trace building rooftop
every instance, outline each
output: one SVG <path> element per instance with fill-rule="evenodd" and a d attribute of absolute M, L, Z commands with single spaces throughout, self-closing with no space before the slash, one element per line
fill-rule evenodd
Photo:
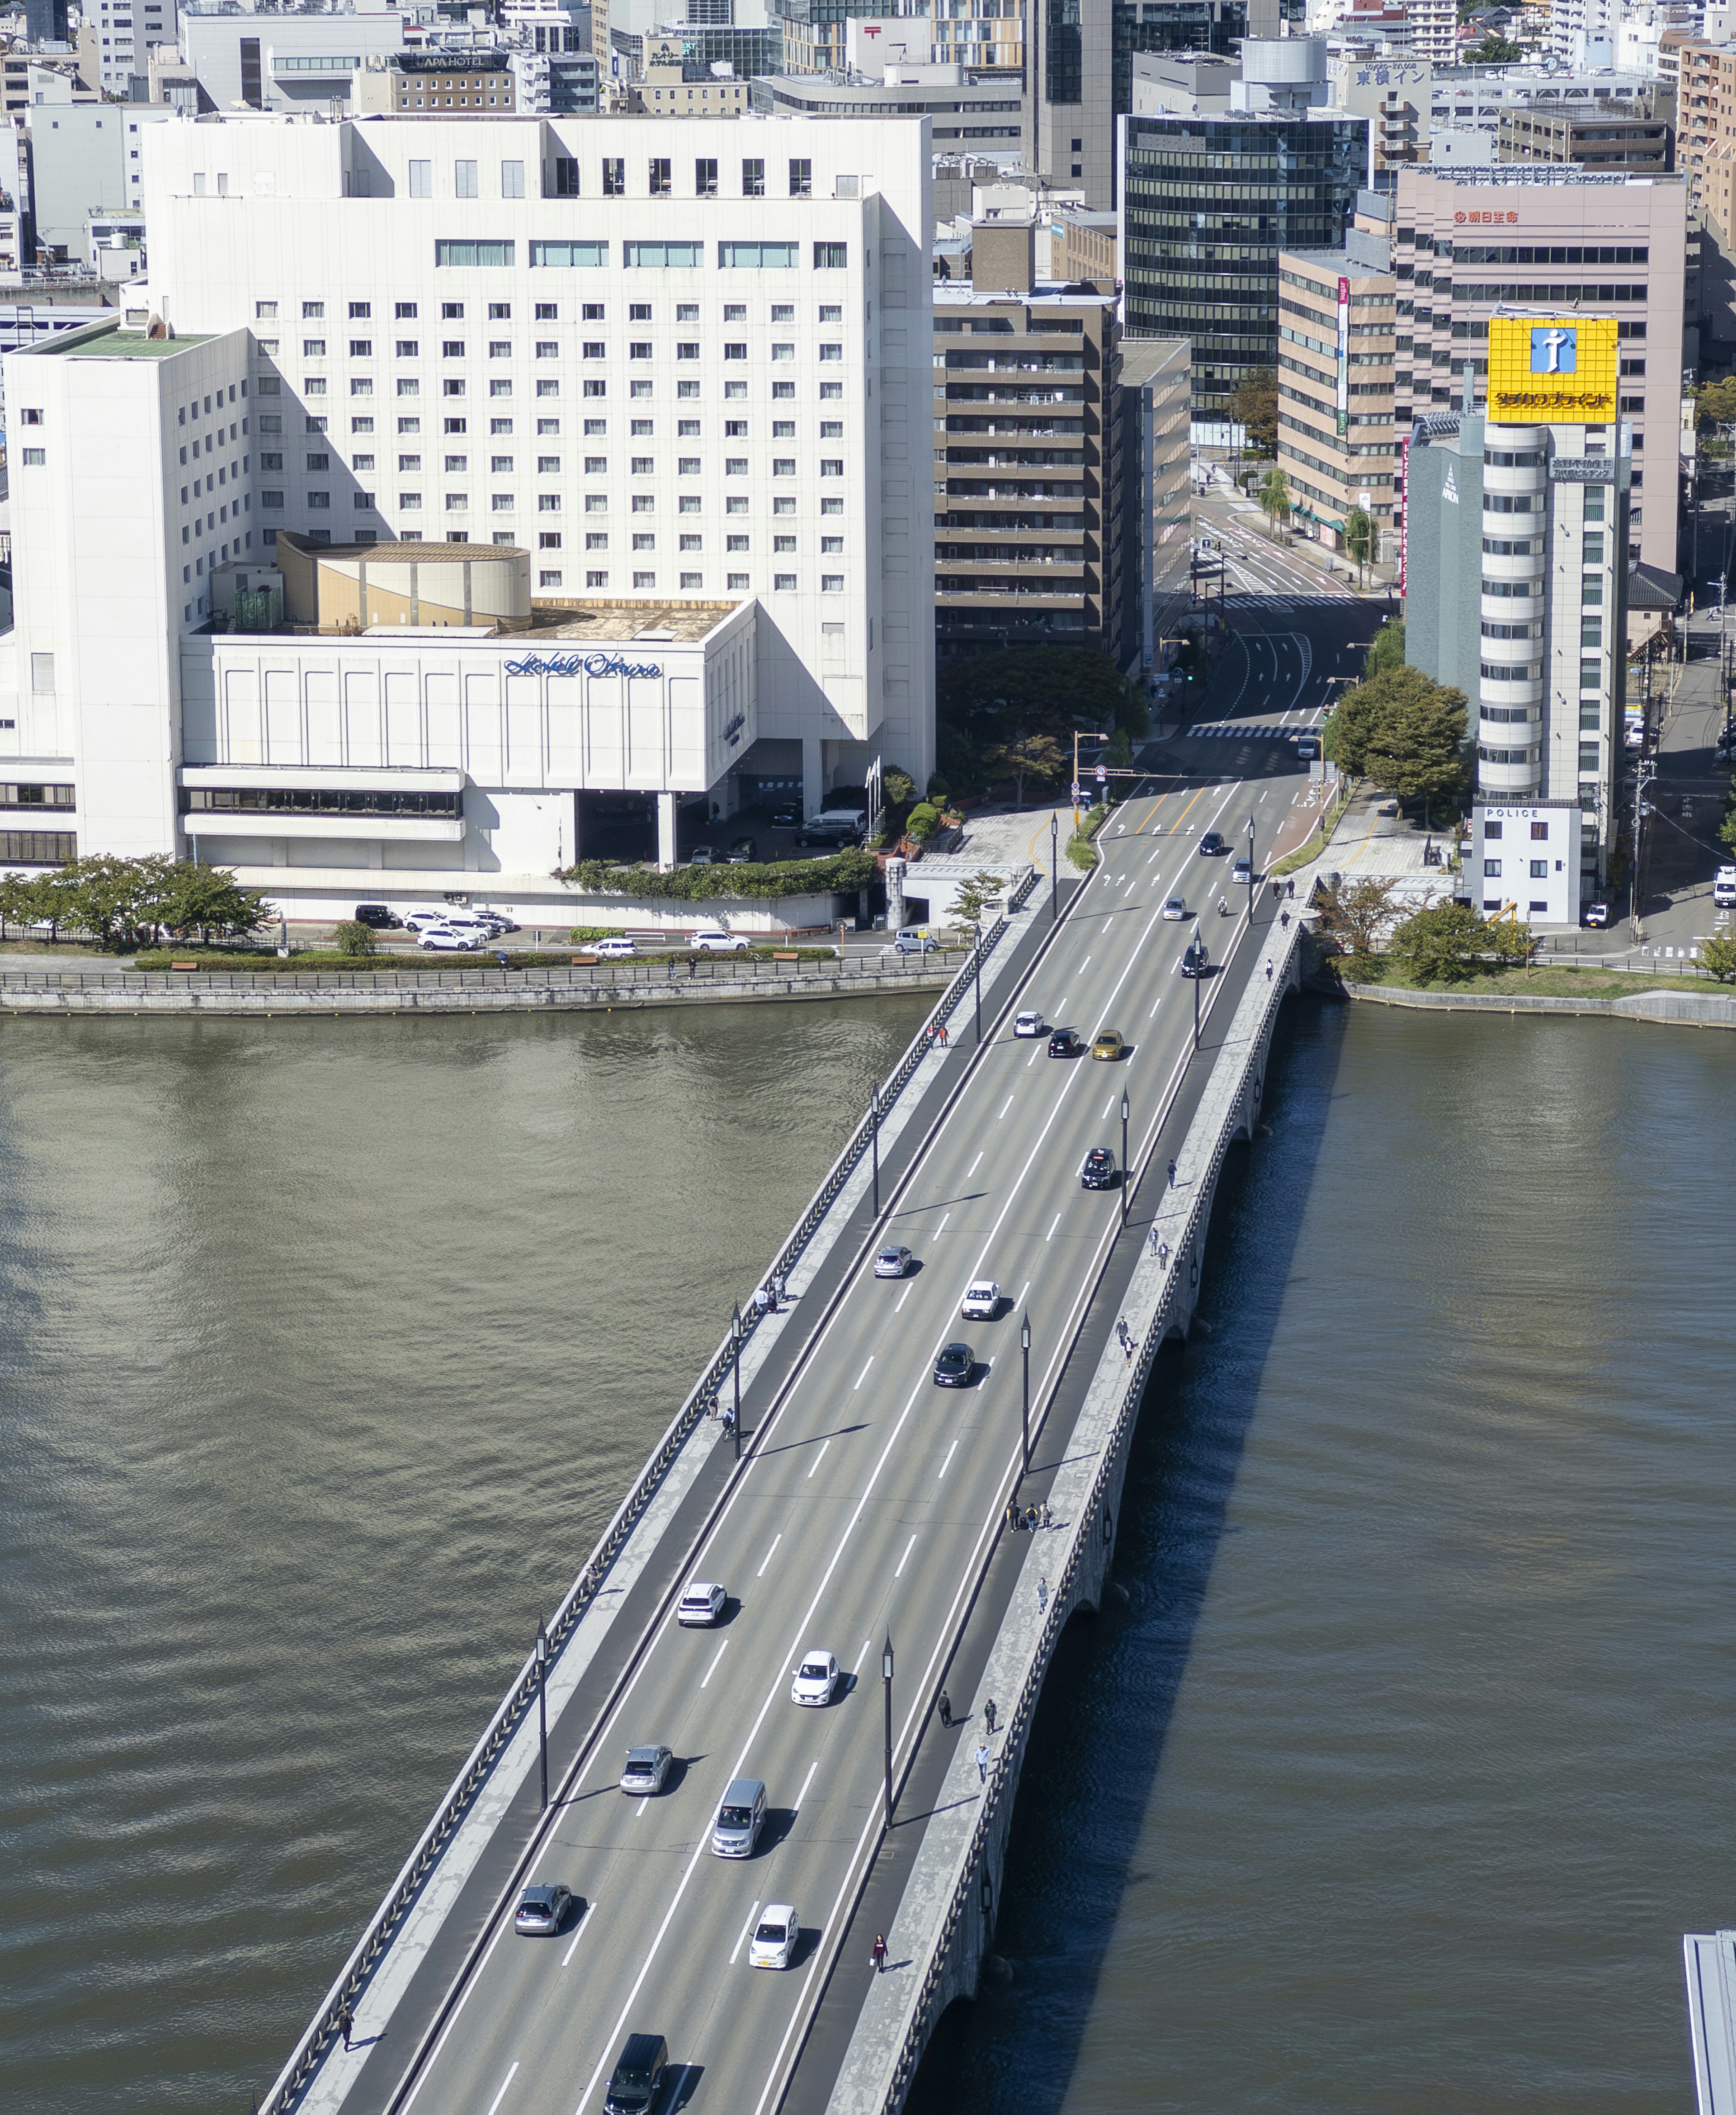
<path fill-rule="evenodd" d="M 528 547 L 467 543 L 382 539 L 368 542 L 316 544 L 303 537 L 285 538 L 310 557 L 322 560 L 382 559 L 395 564 L 442 562 L 471 559 L 507 560 L 528 557 Z"/>
<path fill-rule="evenodd" d="M 117 323 L 112 328 L 70 343 L 64 338 L 48 340 L 36 349 L 69 358 L 159 360 L 174 356 L 192 346 L 210 342 L 213 333 L 190 333 L 172 337 L 149 337 L 140 333 L 121 333 Z"/>
<path fill-rule="evenodd" d="M 933 293 L 936 306 L 984 306 L 1005 305 L 1115 307 L 1119 296 L 1084 283 L 1043 281 L 1028 291 L 987 289 L 978 291 L 969 280 L 934 281 Z"/>
<path fill-rule="evenodd" d="M 530 631 L 537 638 L 653 644 L 691 643 L 703 639 L 750 597 L 738 597 L 732 599 L 657 602 L 595 598 L 533 598 Z"/>

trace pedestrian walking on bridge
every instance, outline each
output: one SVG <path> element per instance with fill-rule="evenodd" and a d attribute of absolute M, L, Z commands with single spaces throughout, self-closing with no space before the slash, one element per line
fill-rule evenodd
<path fill-rule="evenodd" d="M 873 1957 L 876 1975 L 884 1972 L 886 1954 L 886 1943 L 883 1935 L 877 1934 L 872 1950 Z"/>
<path fill-rule="evenodd" d="M 986 1782 L 987 1769 L 989 1759 L 989 1751 L 985 1743 L 979 1742 L 975 1753 L 975 1758 L 978 1769 L 980 1782 Z"/>
<path fill-rule="evenodd" d="M 940 1693 L 937 1707 L 940 1720 L 943 1729 L 950 1730 L 952 1724 L 951 1709 L 948 1692 L 943 1688 Z"/>
<path fill-rule="evenodd" d="M 992 1737 L 996 1731 L 996 1707 L 993 1700 L 990 1698 L 986 1702 L 984 1713 L 987 1732 Z"/>

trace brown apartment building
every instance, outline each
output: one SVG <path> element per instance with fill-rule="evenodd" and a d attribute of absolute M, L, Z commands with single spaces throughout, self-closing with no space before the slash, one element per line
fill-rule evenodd
<path fill-rule="evenodd" d="M 1647 174 L 1669 174 L 1674 162 L 1673 129 L 1667 122 L 1649 119 L 1605 105 L 1554 111 L 1539 103 L 1500 112 L 1496 159 L 1502 163 L 1533 161 L 1578 164 L 1589 170 L 1612 170 Z"/>
<path fill-rule="evenodd" d="M 1736 356 L 1736 46 L 1723 46 L 1691 38 L 1670 37 L 1678 66 L 1677 99 L 1678 166 L 1687 178 L 1692 224 L 1711 239 L 1700 245 L 1701 291 L 1699 310 L 1703 357 L 1721 365 Z"/>
<path fill-rule="evenodd" d="M 1280 252 L 1277 463 L 1287 479 L 1294 525 L 1334 548 L 1343 549 L 1344 525 L 1352 509 L 1360 507 L 1372 517 L 1377 533 L 1374 557 L 1386 554 L 1395 521 L 1393 369 L 1395 279 L 1378 261 L 1386 245 L 1354 237 L 1348 248 Z"/>
<path fill-rule="evenodd" d="M 1396 287 L 1395 396 L 1397 434 L 1408 435 L 1413 415 L 1457 408 L 1468 365 L 1478 406 L 1486 399 L 1488 320 L 1499 305 L 1615 315 L 1619 333 L 1619 415 L 1632 424 L 1631 555 L 1670 573 L 1675 567 L 1688 200 L 1684 178 L 1595 173 L 1571 165 L 1498 164 L 1464 169 L 1401 167 L 1397 173 L 1393 261 Z"/>

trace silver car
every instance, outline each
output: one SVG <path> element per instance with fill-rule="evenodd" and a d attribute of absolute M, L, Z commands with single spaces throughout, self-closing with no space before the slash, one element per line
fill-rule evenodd
<path fill-rule="evenodd" d="M 1189 915 L 1184 899 L 1179 897 L 1172 897 L 1165 902 L 1161 913 L 1161 919 L 1166 921 L 1184 921 Z"/>
<path fill-rule="evenodd" d="M 565 1883 L 529 1885 L 524 1892 L 514 1918 L 515 1930 L 520 1934 L 552 1936 L 559 1933 L 575 1900 Z"/>
<path fill-rule="evenodd" d="M 663 1745 L 647 1745 L 629 1748 L 619 1782 L 621 1791 L 632 1796 L 648 1796 L 662 1792 L 673 1759 L 671 1749 Z"/>
<path fill-rule="evenodd" d="M 748 1858 L 753 1855 L 766 1817 L 766 1789 L 763 1781 L 744 1778 L 733 1780 L 726 1792 L 717 1813 L 711 1847 L 714 1854 L 721 1857 Z"/>
<path fill-rule="evenodd" d="M 873 1275 L 877 1278 L 901 1278 L 907 1274 L 914 1260 L 913 1251 L 907 1246 L 895 1244 L 884 1246 L 876 1255 L 873 1265 Z"/>

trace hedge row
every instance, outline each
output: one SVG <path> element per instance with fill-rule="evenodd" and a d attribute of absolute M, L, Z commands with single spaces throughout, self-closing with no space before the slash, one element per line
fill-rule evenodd
<path fill-rule="evenodd" d="M 815 860 L 699 867 L 687 866 L 665 872 L 647 865 L 623 865 L 598 860 L 583 860 L 556 873 L 555 878 L 589 895 L 611 895 L 698 902 L 724 898 L 768 899 L 802 895 L 856 892 L 874 879 L 877 865 L 872 852 L 853 847 L 835 856 Z"/>

